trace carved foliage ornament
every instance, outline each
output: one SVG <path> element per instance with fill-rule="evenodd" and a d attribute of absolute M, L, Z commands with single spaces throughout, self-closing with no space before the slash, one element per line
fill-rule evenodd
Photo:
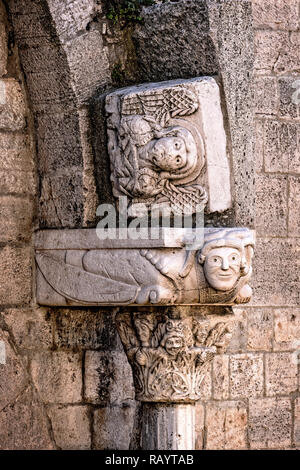
<path fill-rule="evenodd" d="M 193 317 L 184 317 L 169 315 L 134 313 L 117 314 L 117 321 L 118 331 L 128 358 L 133 370 L 136 394 L 136 398 L 141 401 L 168 402 L 192 402 L 200 399 L 203 394 L 203 381 L 209 365 L 216 353 L 223 352 L 231 337 L 231 326 L 225 322 L 219 322 L 212 326 Z"/>

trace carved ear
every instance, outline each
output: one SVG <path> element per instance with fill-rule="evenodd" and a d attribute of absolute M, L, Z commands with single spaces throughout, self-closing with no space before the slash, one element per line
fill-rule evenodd
<path fill-rule="evenodd" d="M 247 275 L 249 271 L 249 267 L 247 263 L 247 261 L 244 255 L 241 260 L 241 275 L 243 276 Z"/>
<path fill-rule="evenodd" d="M 205 261 L 205 256 L 201 254 L 201 252 L 197 255 L 197 259 L 199 264 L 203 265 Z"/>

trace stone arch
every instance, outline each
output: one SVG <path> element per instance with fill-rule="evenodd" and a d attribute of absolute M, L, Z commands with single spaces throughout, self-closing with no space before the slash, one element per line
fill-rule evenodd
<path fill-rule="evenodd" d="M 40 227 L 81 227 L 87 225 L 95 216 L 97 200 L 95 183 L 93 173 L 92 154 L 89 141 L 89 122 L 87 108 L 87 103 L 96 92 L 103 91 L 111 79 L 108 47 L 104 45 L 101 29 L 101 1 L 76 0 L 7 0 L 7 6 L 14 29 L 14 38 L 18 46 L 21 64 L 23 69 L 34 121 L 39 177 L 39 217 Z"/>

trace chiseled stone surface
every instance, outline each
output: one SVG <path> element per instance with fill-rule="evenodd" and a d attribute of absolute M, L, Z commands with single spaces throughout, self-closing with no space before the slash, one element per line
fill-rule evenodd
<path fill-rule="evenodd" d="M 224 354 L 219 356 L 215 356 L 213 363 L 213 398 L 217 400 L 225 400 L 229 398 L 229 356 Z"/>
<path fill-rule="evenodd" d="M 204 446 L 204 441 L 205 429 L 204 424 L 205 410 L 203 404 L 202 404 L 198 402 L 195 406 L 195 450 L 202 450 Z"/>
<path fill-rule="evenodd" d="M 269 30 L 257 30 L 255 34 L 255 57 L 254 68 L 261 72 L 264 71 L 264 72 L 274 70 L 277 72 L 286 72 L 285 62 L 291 59 L 291 54 L 296 53 L 292 47 L 290 53 L 286 55 L 289 41 L 289 36 L 288 32 L 282 31 L 274 31 L 267 29 Z"/>
<path fill-rule="evenodd" d="M 107 450 L 111 449 L 116 450 L 128 450 L 133 434 L 134 428 L 136 407 L 133 402 L 122 407 L 108 407 L 95 409 L 94 414 L 94 425 L 93 430 L 94 434 L 93 445 L 94 450 Z"/>
<path fill-rule="evenodd" d="M 0 225 L 6 227 L 5 231 L 2 231 L 0 238 L 0 242 L 10 242 L 27 241 L 31 235 L 33 219 L 33 204 L 31 200 L 10 196 L 0 196 Z"/>
<path fill-rule="evenodd" d="M 277 81 L 275 77 L 269 76 L 257 76 L 255 79 L 254 89 L 255 91 L 255 111 L 257 115 L 261 114 L 268 115 L 272 115 L 276 114 L 278 105 L 278 100 Z"/>
<path fill-rule="evenodd" d="M 244 402 L 232 401 L 217 402 L 207 405 L 206 414 L 206 449 L 212 450 L 241 449 L 247 449 L 247 409 Z"/>
<path fill-rule="evenodd" d="M 110 349 L 117 349 L 120 341 L 113 321 L 114 315 L 113 309 L 77 309 L 55 309 L 54 316 L 54 322 L 55 326 L 54 339 L 56 347 L 60 349 L 77 350 L 92 350 L 109 348 Z"/>
<path fill-rule="evenodd" d="M 289 77 L 278 77 L 279 99 L 279 117 L 295 119 L 299 118 L 300 105 L 296 103 L 295 97 L 297 94 L 296 89 L 298 89 L 295 76 L 291 76 Z"/>
<path fill-rule="evenodd" d="M 299 26 L 299 5 L 298 0 L 252 0 L 253 12 L 254 21 L 257 27 L 262 28 L 282 29 L 287 30 L 296 30 Z"/>
<path fill-rule="evenodd" d="M 255 208 L 256 230 L 258 236 L 287 236 L 288 197 L 288 181 L 286 176 L 275 177 L 265 176 L 259 176 L 256 177 L 256 203 Z"/>
<path fill-rule="evenodd" d="M 279 309 L 274 309 L 274 350 L 297 350 L 300 346 L 300 308 L 287 309 L 289 308 L 281 308 Z"/>
<path fill-rule="evenodd" d="M 268 351 L 272 348 L 273 332 L 273 310 L 270 308 L 253 308 L 247 309 L 247 320 L 248 334 L 247 349 L 254 351 L 259 351 L 261 350 Z"/>
<path fill-rule="evenodd" d="M 12 347 L 9 340 L 9 336 L 7 332 L 0 330 L 0 340 L 2 343 L 1 351 L 5 350 L 5 365 L 3 359 L 1 360 L 0 367 L 0 410 L 2 410 L 19 396 L 24 390 L 28 381 L 28 376 L 21 358 Z"/>
<path fill-rule="evenodd" d="M 17 347 L 24 350 L 46 350 L 52 348 L 53 340 L 52 323 L 50 313 L 47 309 L 42 308 L 38 309 L 27 308 L 13 308 L 4 310 L 4 321 L 12 333 Z"/>
<path fill-rule="evenodd" d="M 258 397 L 263 395 L 263 358 L 262 354 L 239 354 L 230 356 L 230 392 L 231 398 L 239 398 Z"/>
<path fill-rule="evenodd" d="M 298 390 L 298 364 L 297 357 L 290 353 L 271 353 L 266 355 L 266 396 L 289 395 Z"/>
<path fill-rule="evenodd" d="M 0 273 L 0 303 L 5 305 L 12 304 L 21 304 L 30 302 L 32 294 L 31 275 L 31 249 L 28 247 L 14 247 L 7 245 L 0 249 L 0 264 L 1 268 Z"/>
<path fill-rule="evenodd" d="M 291 177 L 289 180 L 289 191 L 288 210 L 289 208 L 288 217 L 288 232 L 289 236 L 294 237 L 300 237 L 300 213 L 299 209 L 300 203 L 300 177 Z"/>
<path fill-rule="evenodd" d="M 25 104 L 23 96 L 23 92 L 20 85 L 17 80 L 11 79 L 2 79 L 0 82 L 0 129 L 6 131 L 15 131 L 22 130 L 25 126 L 25 119 L 26 111 Z"/>
<path fill-rule="evenodd" d="M 58 448 L 62 450 L 89 450 L 91 447 L 91 436 L 90 427 L 89 410 L 87 406 L 70 406 L 55 405 L 47 407 L 47 413 L 51 422 L 55 442 Z"/>
<path fill-rule="evenodd" d="M 290 170 L 299 173 L 300 169 L 299 160 L 299 124 L 292 122 L 285 122 L 274 120 L 266 120 L 264 127 L 264 141 L 265 163 L 265 170 L 268 172 L 287 172 Z"/>
<path fill-rule="evenodd" d="M 253 298 L 253 304 L 266 306 L 291 305 L 295 306 L 299 305 L 300 300 L 299 281 L 299 276 L 298 276 L 300 261 L 298 256 L 300 245 L 299 239 L 295 238 L 258 238 L 256 244 L 254 263 L 254 271 L 252 284 L 254 293 Z"/>
<path fill-rule="evenodd" d="M 43 405 L 39 403 L 35 394 L 29 387 L 24 393 L 18 396 L 17 400 L 0 411 L 0 450 L 52 450 L 56 448 L 51 439 L 47 419 L 44 412 Z"/>
<path fill-rule="evenodd" d="M 31 371 L 33 381 L 42 399 L 46 403 L 74 403 L 81 402 L 82 396 L 82 372 L 81 355 L 77 353 L 42 351 L 34 354 L 31 363 Z"/>
<path fill-rule="evenodd" d="M 294 429 L 294 437 L 293 435 L 295 445 L 299 446 L 300 444 L 300 398 L 298 398 L 295 400 L 294 407 L 294 418 L 295 422 Z"/>
<path fill-rule="evenodd" d="M 249 400 L 249 429 L 248 427 L 250 446 L 251 449 L 262 449 L 266 448 L 275 449 L 282 449 L 290 447 L 291 443 L 291 426 L 292 422 L 291 409 L 291 401 L 287 398 L 269 398 L 253 399 L 253 398 Z"/>
<path fill-rule="evenodd" d="M 106 404 L 110 403 L 113 405 L 125 403 L 135 398 L 135 392 L 133 384 L 131 368 L 124 353 L 116 352 L 109 353 L 101 351 L 87 351 L 85 355 L 85 362 L 84 367 L 85 371 L 84 384 L 84 397 L 86 401 L 96 404 Z"/>

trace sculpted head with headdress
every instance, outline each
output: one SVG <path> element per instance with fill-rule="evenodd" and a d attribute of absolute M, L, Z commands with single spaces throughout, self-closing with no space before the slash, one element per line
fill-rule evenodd
<path fill-rule="evenodd" d="M 198 255 L 198 260 L 203 266 L 204 274 L 208 284 L 216 290 L 221 291 L 228 291 L 234 288 L 241 277 L 250 277 L 251 271 L 251 260 L 253 252 L 254 241 L 252 237 L 249 237 L 249 231 L 245 232 L 241 229 L 234 229 L 231 231 L 216 232 L 212 231 L 206 238 L 203 246 Z"/>

